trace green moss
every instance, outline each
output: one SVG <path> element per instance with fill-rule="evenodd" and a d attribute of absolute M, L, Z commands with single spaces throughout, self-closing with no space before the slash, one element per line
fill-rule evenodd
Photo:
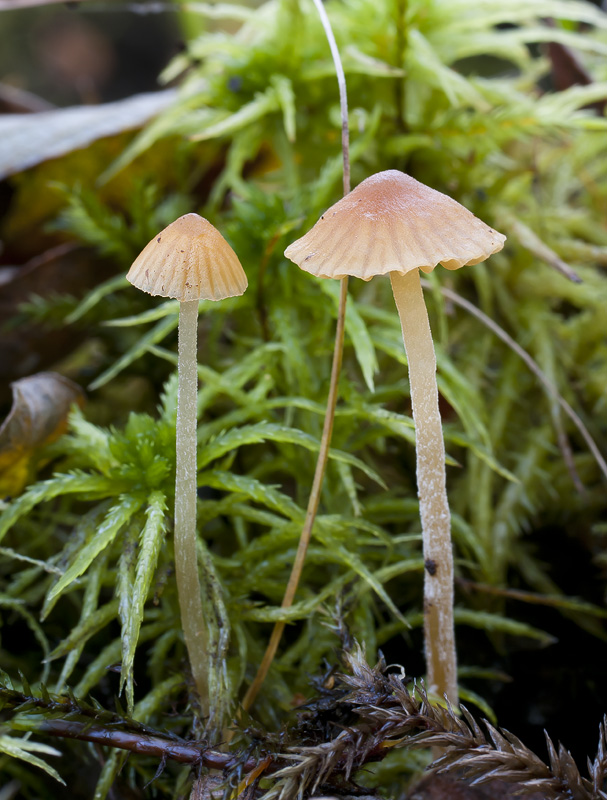
<path fill-rule="evenodd" d="M 218 7 L 245 20 L 235 33 L 202 32 L 166 71 L 166 78 L 182 76 L 176 104 L 137 136 L 104 175 L 110 188 L 136 170 L 140 183 L 106 196 L 62 177 L 66 202 L 57 227 L 113 259 L 118 271 L 168 219 L 186 210 L 200 210 L 223 231 L 239 254 L 251 285 L 245 296 L 221 304 L 201 303 L 199 422 L 199 565 L 207 580 L 217 647 L 227 647 L 226 680 L 217 680 L 224 707 L 233 709 L 255 672 L 274 621 L 288 620 L 286 639 L 253 713 L 257 722 L 278 728 L 295 696 L 309 694 L 309 675 L 321 673 L 340 640 L 327 625 L 340 607 L 340 620 L 374 659 L 378 645 L 407 656 L 403 637 L 420 622 L 422 566 L 406 365 L 387 281 L 351 282 L 340 402 L 321 508 L 296 602 L 287 613 L 279 608 L 304 516 L 322 422 L 336 312 L 336 287 L 305 275 L 283 259 L 283 248 L 340 195 L 339 101 L 332 64 L 311 3 L 271 0 L 258 8 Z M 596 635 L 605 636 L 596 601 L 603 585 L 597 582 L 577 604 L 555 580 L 549 554 L 533 546 L 534 529 L 558 524 L 572 540 L 581 531 L 589 542 L 605 513 L 604 474 L 578 429 L 524 361 L 490 327 L 440 293 L 444 287 L 473 303 L 523 347 L 580 418 L 602 453 L 607 450 L 605 308 L 607 300 L 605 118 L 587 106 L 606 97 L 607 17 L 591 6 L 572 2 L 509 2 L 352 0 L 327 6 L 341 47 L 349 90 L 354 184 L 374 171 L 396 167 L 455 197 L 510 238 L 505 250 L 485 264 L 433 277 L 427 297 L 437 342 L 458 575 L 481 591 L 458 595 L 459 623 L 486 631 L 487 654 L 524 637 L 548 642 L 555 633 L 527 624 L 524 607 L 507 605 L 508 591 L 536 592 L 535 599 L 558 607 Z M 82 692 L 126 691 L 135 718 L 142 696 L 155 698 L 146 714 L 163 719 L 162 688 L 170 673 L 187 681 L 172 568 L 171 518 L 174 499 L 175 304 L 140 299 L 119 278 L 94 289 L 78 303 L 48 300 L 28 312 L 77 323 L 84 336 L 104 344 L 103 364 L 83 378 L 97 388 L 135 374 L 163 401 L 156 414 L 132 413 L 126 423 L 104 428 L 81 413 L 73 413 L 69 433 L 53 447 L 53 468 L 1 512 L 2 662 L 36 680 L 78 684 Z M 550 62 L 536 43 L 555 39 L 578 50 L 594 83 L 541 95 L 537 82 L 550 78 Z M 170 162 L 140 179 L 141 154 L 179 140 L 177 176 Z M 9 641 L 24 623 L 37 633 L 36 651 L 11 655 Z M 535 241 L 542 241 L 582 279 L 575 283 L 553 268 Z M 107 665 L 123 660 L 121 682 L 108 691 Z M 105 793 L 121 759 L 112 758 L 100 779 Z M 44 635 L 53 640 L 50 667 L 40 668 Z M 126 419 L 130 398 L 124 394 L 114 412 L 116 421 Z M 155 772 L 149 767 L 128 779 L 144 784 Z M 459 653 L 462 667 L 477 665 L 476 653 Z M 550 15 L 568 24 L 551 29 L 541 21 Z M 194 703 L 183 726 L 197 725 Z M 4 613 L 12 604 L 31 616 Z M 589 569 L 595 547 L 589 543 L 585 555 Z M 178 700 L 182 714 L 188 704 L 185 690 Z M 536 237 L 531 248 L 520 223 Z M 218 642 L 229 626 L 231 641 Z"/>

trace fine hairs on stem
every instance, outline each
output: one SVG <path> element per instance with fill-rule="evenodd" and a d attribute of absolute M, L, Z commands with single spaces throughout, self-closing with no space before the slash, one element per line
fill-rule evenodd
<path fill-rule="evenodd" d="M 338 384 L 342 361 L 348 286 L 348 277 L 341 280 L 334 349 L 329 390 L 322 435 L 316 466 L 305 518 L 293 566 L 281 606 L 284 610 L 292 605 L 301 575 L 319 503 L 331 440 L 338 393 Z M 325 32 L 328 41 L 335 66 L 339 88 L 342 128 L 343 186 L 344 197 L 350 192 L 349 130 L 347 92 L 345 76 L 338 49 L 329 19 L 321 0 L 313 0 Z M 245 711 L 250 709 L 267 675 L 281 639 L 285 623 L 280 621 L 275 624 L 265 653 L 256 675 L 244 697 L 242 704 Z"/>
<path fill-rule="evenodd" d="M 417 484 L 423 535 L 424 573 L 424 634 L 427 668 L 427 679 L 430 690 L 441 696 L 445 693 L 452 704 L 456 705 L 458 700 L 456 654 L 453 609 L 453 559 L 451 541 L 450 515 L 446 486 L 445 454 L 436 375 L 436 359 L 428 315 L 421 287 L 419 269 L 414 269 L 404 275 L 394 272 L 390 274 L 394 297 L 399 315 L 407 358 L 412 406 L 416 436 Z"/>
<path fill-rule="evenodd" d="M 175 569 L 182 624 L 191 667 L 203 715 L 209 715 L 208 668 L 208 633 L 203 612 L 196 546 L 197 460 L 197 348 L 198 300 L 180 303 L 178 342 L 178 372 L 179 378 L 176 423 L 176 478 L 174 546 L 175 554 Z"/>

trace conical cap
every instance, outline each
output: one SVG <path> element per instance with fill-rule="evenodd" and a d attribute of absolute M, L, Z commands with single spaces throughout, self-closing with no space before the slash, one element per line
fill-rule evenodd
<path fill-rule="evenodd" d="M 168 226 L 149 242 L 132 265 L 126 277 L 133 285 L 149 294 L 175 298 L 181 301 L 189 301 L 201 299 L 218 300 L 243 294 L 248 285 L 247 278 L 236 254 L 218 230 L 204 218 L 194 213 L 189 213 L 179 218 Z"/>
<path fill-rule="evenodd" d="M 362 182 L 350 193 L 325 212 L 311 230 L 287 248 L 284 255 L 306 271 L 323 278 L 342 278 L 348 275 L 369 281 L 373 276 L 394 272 L 404 274 L 416 268 L 429 273 L 440 263 L 449 270 L 481 262 L 503 247 L 505 237 L 487 225 L 456 201 L 397 170 L 389 170 L 373 175 Z"/>

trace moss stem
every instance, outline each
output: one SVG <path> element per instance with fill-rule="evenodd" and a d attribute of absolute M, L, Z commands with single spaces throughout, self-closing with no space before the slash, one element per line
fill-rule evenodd
<path fill-rule="evenodd" d="M 408 364 L 411 398 L 416 435 L 417 482 L 423 538 L 423 550 L 426 569 L 424 573 L 424 628 L 428 689 L 441 697 L 446 694 L 453 705 L 458 703 L 457 690 L 456 657 L 453 612 L 453 560 L 450 527 L 450 515 L 446 490 L 445 452 L 438 401 L 438 391 L 436 379 L 436 360 L 427 311 L 421 286 L 419 270 L 415 269 L 403 275 L 394 272 L 390 273 L 394 296 L 400 318 Z"/>
<path fill-rule="evenodd" d="M 344 196 L 350 192 L 350 170 L 349 125 L 347 93 L 347 85 L 339 51 L 330 21 L 324 6 L 322 0 L 313 0 L 328 42 L 334 63 L 339 90 L 342 131 L 343 188 Z"/>
<path fill-rule="evenodd" d="M 348 285 L 348 277 L 341 279 L 339 305 L 329 391 L 321 441 L 305 519 L 300 536 L 298 547 L 292 569 L 282 602 L 281 608 L 286 609 L 292 605 L 302 572 L 320 499 L 324 475 L 329 453 L 338 395 L 338 385 L 342 362 Z M 264 681 L 280 642 L 285 625 L 282 620 L 275 624 L 265 653 L 256 675 L 242 702 L 242 707 L 246 711 L 251 707 Z"/>
<path fill-rule="evenodd" d="M 178 346 L 178 396 L 176 430 L 176 473 L 174 542 L 176 579 L 184 638 L 196 687 L 199 695 L 203 716 L 209 715 L 208 674 L 208 633 L 203 614 L 196 545 L 197 461 L 197 340 L 198 300 L 180 303 Z"/>
<path fill-rule="evenodd" d="M 338 385 L 342 362 L 348 289 L 348 278 L 344 277 L 341 281 L 335 340 L 329 390 L 321 440 L 307 511 L 290 577 L 283 598 L 281 609 L 289 608 L 293 603 L 303 568 L 319 503 L 331 440 L 338 393 Z M 333 58 L 339 89 L 342 130 L 343 187 L 344 196 L 350 192 L 349 124 L 346 80 L 339 52 L 330 21 L 321 0 L 313 0 L 321 21 Z M 243 710 L 248 711 L 255 699 L 265 679 L 274 658 L 286 624 L 282 621 L 275 624 L 267 647 L 257 673 L 242 702 Z"/>

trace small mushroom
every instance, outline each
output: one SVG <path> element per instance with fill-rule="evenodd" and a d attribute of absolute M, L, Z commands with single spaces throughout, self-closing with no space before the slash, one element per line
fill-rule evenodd
<path fill-rule="evenodd" d="M 215 227 L 197 214 L 189 213 L 173 222 L 150 241 L 131 266 L 126 278 L 136 287 L 150 294 L 178 299 L 180 303 L 178 338 L 178 400 L 176 424 L 176 469 L 174 542 L 176 578 L 184 637 L 203 711 L 207 715 L 210 702 L 208 690 L 208 636 L 202 608 L 196 549 L 197 452 L 197 328 L 199 299 L 218 300 L 243 294 L 247 287 L 247 278 L 235 253 Z"/>
<path fill-rule="evenodd" d="M 450 515 L 446 490 L 445 453 L 438 402 L 435 353 L 420 281 L 420 270 L 430 272 L 440 263 L 448 269 L 479 263 L 503 248 L 505 237 L 491 228 L 454 200 L 399 171 L 389 170 L 369 177 L 324 213 L 312 229 L 286 249 L 285 255 L 311 274 L 324 278 L 341 278 L 347 275 L 367 280 L 377 275 L 390 274 L 393 292 L 400 318 L 408 364 L 412 406 L 416 432 L 417 478 L 425 564 L 424 579 L 424 629 L 429 690 L 457 704 L 456 657 L 453 616 L 453 562 L 450 529 Z"/>

